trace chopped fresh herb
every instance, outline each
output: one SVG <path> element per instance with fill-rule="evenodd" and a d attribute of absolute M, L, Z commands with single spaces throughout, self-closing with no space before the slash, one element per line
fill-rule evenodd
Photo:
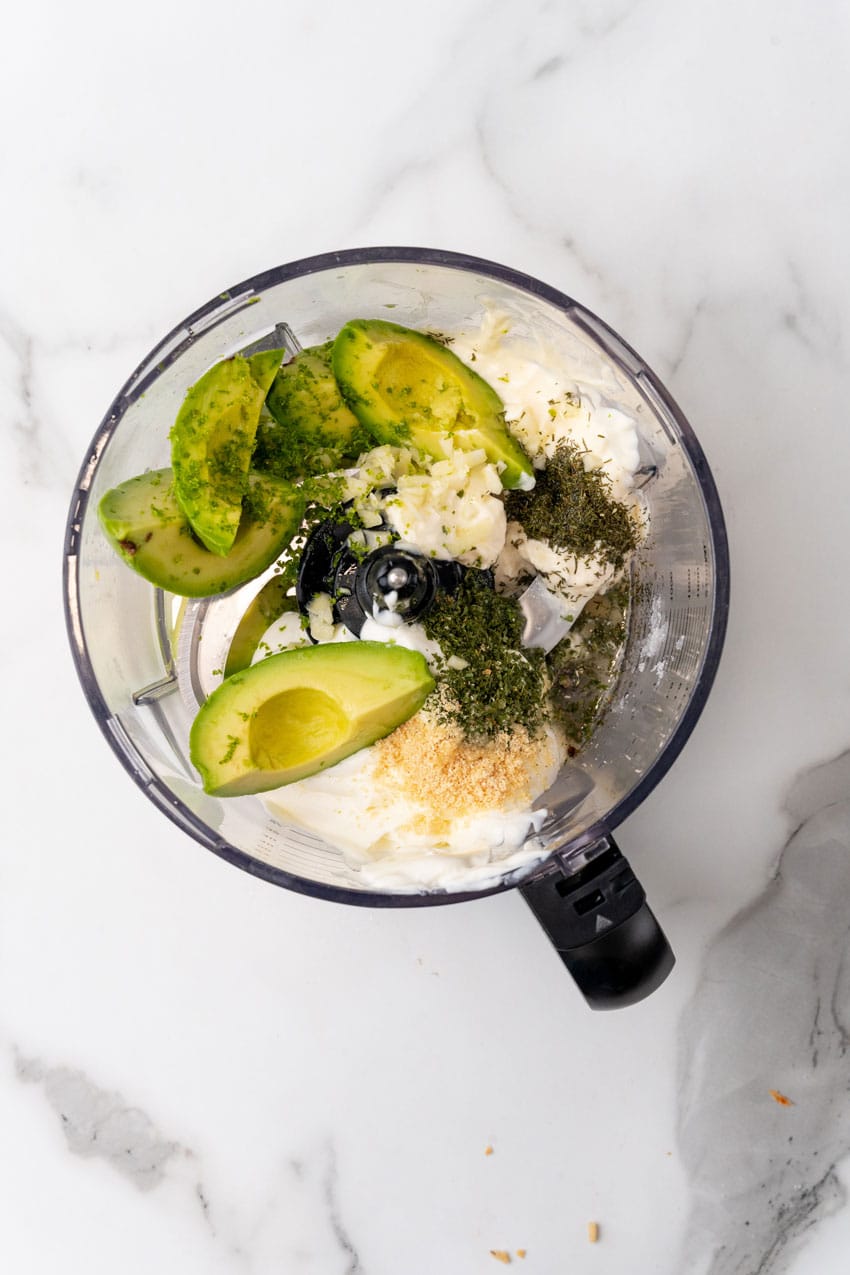
<path fill-rule="evenodd" d="M 228 735 L 228 746 L 225 752 L 219 761 L 219 765 L 224 765 L 231 760 L 240 742 L 238 736 Z"/>
<path fill-rule="evenodd" d="M 429 704 L 440 721 L 459 725 L 469 740 L 486 740 L 522 725 L 534 736 L 540 729 L 547 715 L 544 686 L 544 657 L 541 651 L 523 649 L 521 641 L 525 618 L 515 600 L 497 594 L 484 576 L 470 570 L 456 591 L 440 595 L 424 620 L 427 637 L 440 643 L 444 658 L 436 670 L 437 688 Z M 463 661 L 463 668 L 450 666 Z"/>

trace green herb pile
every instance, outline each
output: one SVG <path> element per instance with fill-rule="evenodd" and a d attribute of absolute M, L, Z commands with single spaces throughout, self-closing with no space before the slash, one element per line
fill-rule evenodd
<path fill-rule="evenodd" d="M 508 493 L 505 503 L 508 518 L 520 523 L 528 537 L 550 542 L 554 548 L 581 556 L 596 554 L 604 561 L 619 569 L 637 545 L 638 530 L 627 506 L 611 496 L 611 481 L 603 469 L 585 470 L 582 450 L 573 442 L 561 441 L 544 469 L 536 474 L 536 486 L 529 492 L 515 491 Z"/>
<path fill-rule="evenodd" d="M 440 722 L 458 724 L 468 740 L 482 742 L 522 725 L 533 735 L 539 731 L 548 714 L 545 698 L 545 658 L 542 651 L 522 649 L 521 639 L 525 621 L 517 602 L 494 592 L 484 574 L 469 571 L 456 591 L 439 595 L 423 622 L 428 638 L 439 642 L 445 658 L 437 669 L 438 688 L 429 704 Z M 467 662 L 464 668 L 453 668 L 449 662 L 453 658 Z"/>

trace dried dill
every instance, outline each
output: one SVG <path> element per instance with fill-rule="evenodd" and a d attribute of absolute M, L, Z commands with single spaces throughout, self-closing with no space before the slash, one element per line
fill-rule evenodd
<path fill-rule="evenodd" d="M 428 637 L 439 642 L 445 658 L 436 669 L 437 689 L 430 704 L 440 722 L 459 725 L 468 740 L 489 740 L 520 725 L 536 735 L 547 716 L 544 679 L 545 665 L 543 651 L 523 649 L 521 641 L 525 620 L 515 600 L 496 594 L 484 574 L 469 570 L 455 592 L 440 594 L 423 622 Z M 463 668 L 450 667 L 452 658 L 465 661 Z"/>
<path fill-rule="evenodd" d="M 536 486 L 530 492 L 512 491 L 506 497 L 506 510 L 509 518 L 520 523 L 528 537 L 549 542 L 555 549 L 584 557 L 595 554 L 619 570 L 637 545 L 639 530 L 627 505 L 611 496 L 611 480 L 603 469 L 585 470 L 583 459 L 584 453 L 574 442 L 560 441 L 544 470 L 536 472 Z"/>

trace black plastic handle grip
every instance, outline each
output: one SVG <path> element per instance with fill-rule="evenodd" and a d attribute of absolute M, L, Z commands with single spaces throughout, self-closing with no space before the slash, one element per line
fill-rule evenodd
<path fill-rule="evenodd" d="M 615 1009 L 639 1002 L 660 986 L 672 969 L 676 959 L 647 902 L 644 890 L 613 840 L 607 836 L 599 851 L 580 871 L 566 876 L 558 867 L 520 886 L 520 890 L 592 1009 L 599 1010 Z"/>

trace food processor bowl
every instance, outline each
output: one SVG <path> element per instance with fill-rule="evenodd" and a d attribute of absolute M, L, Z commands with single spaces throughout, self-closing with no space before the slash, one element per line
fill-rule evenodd
<path fill-rule="evenodd" d="M 144 792 L 180 828 L 212 852 L 269 882 L 329 900 L 376 907 L 441 906 L 519 886 L 590 1003 L 600 1009 L 637 1001 L 667 976 L 673 957 L 612 834 L 670 768 L 697 721 L 714 678 L 725 633 L 729 588 L 728 549 L 718 494 L 702 450 L 682 413 L 644 361 L 599 318 L 563 293 L 509 268 L 465 255 L 419 248 L 374 248 L 325 254 L 272 269 L 220 294 L 169 333 L 122 386 L 91 443 L 73 494 L 65 541 L 65 601 L 68 630 L 79 676 L 93 713 L 117 757 Z M 221 597 L 193 600 L 162 593 L 128 569 L 110 547 L 98 524 L 97 506 L 104 493 L 131 475 L 169 465 L 169 430 L 187 390 L 213 363 L 234 353 L 322 344 L 352 317 L 383 317 L 412 328 L 449 333 L 476 327 L 488 309 L 507 315 L 510 342 L 543 342 L 569 379 L 595 386 L 639 423 L 641 497 L 648 515 L 647 530 L 634 562 L 628 635 L 615 682 L 589 743 L 564 765 L 552 787 L 534 803 L 550 812 L 536 837 L 540 857 L 519 871 L 483 879 L 467 890 L 385 891 L 363 885 L 362 875 L 340 850 L 312 833 L 274 819 L 258 798 L 219 799 L 203 792 L 188 756 L 188 734 L 194 715 L 219 678 L 233 631 L 267 576 Z"/>

